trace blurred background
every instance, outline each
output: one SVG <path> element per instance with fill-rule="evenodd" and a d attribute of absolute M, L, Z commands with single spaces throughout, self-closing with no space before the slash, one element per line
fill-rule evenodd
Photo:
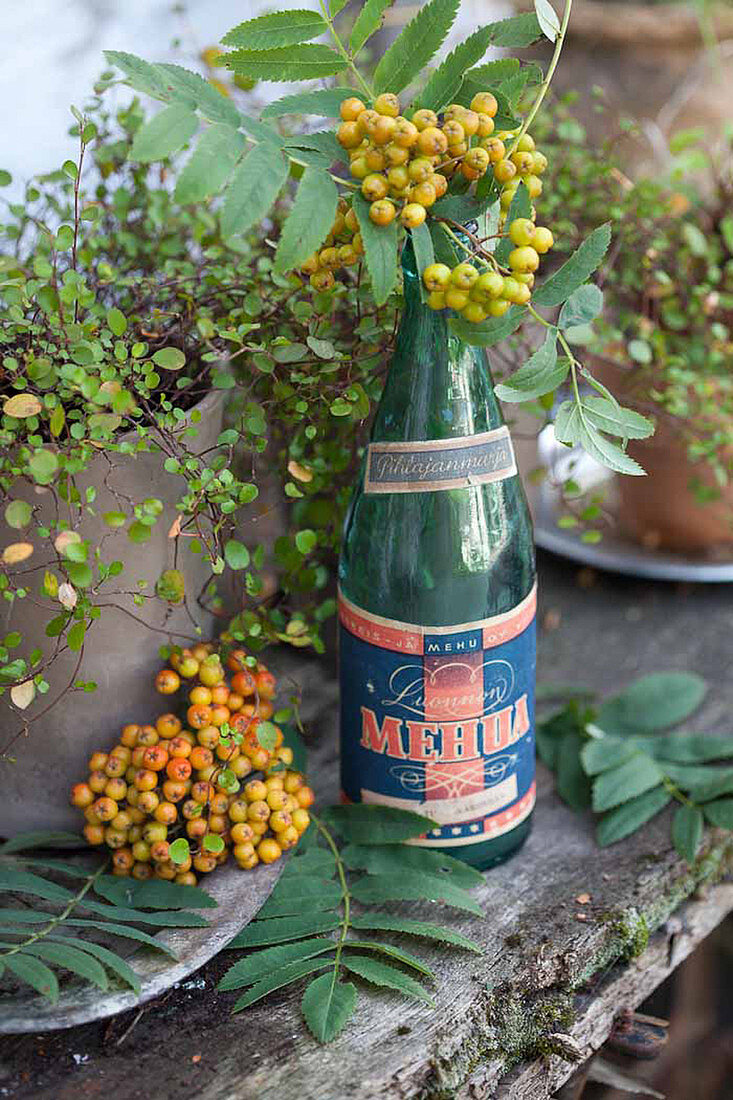
<path fill-rule="evenodd" d="M 591 350 L 608 369 L 633 368 L 638 406 L 659 416 L 662 429 L 639 460 L 659 468 L 658 493 L 631 499 L 638 486 L 601 485 L 588 465 L 558 467 L 541 434 L 547 409 L 517 424 L 525 476 L 533 489 L 539 542 L 583 563 L 679 580 L 733 580 L 733 501 L 728 476 L 733 454 L 730 319 L 733 309 L 733 219 L 730 154 L 733 113 L 733 3 L 634 3 L 576 0 L 567 45 L 548 109 L 534 129 L 551 158 L 543 221 L 557 229 L 560 254 L 608 216 L 614 221 L 615 250 L 603 287 L 615 310 Z M 10 195 L 20 195 L 28 177 L 59 165 L 75 152 L 69 105 L 82 107 L 103 67 L 102 49 L 112 48 L 185 64 L 213 76 L 205 54 L 233 24 L 269 9 L 261 0 L 192 0 L 185 5 L 163 0 L 8 0 L 0 6 L 0 37 L 8 45 L 0 72 L 0 102 L 13 104 L 0 126 L 0 166 L 13 174 Z M 643 1064 L 609 1051 L 607 1057 L 627 1078 L 624 1091 L 591 1081 L 570 1086 L 562 1095 L 578 1100 L 619 1100 L 633 1092 L 676 1100 L 733 1100 L 733 922 L 721 926 L 641 1010 L 671 1022 L 669 1043 L 656 1061 Z M 443 52 L 477 26 L 530 7 L 525 3 L 467 0 Z M 415 4 L 398 3 L 390 10 L 382 33 L 386 42 L 412 16 Z M 269 84 L 248 92 L 259 105 L 282 94 L 282 86 Z M 653 363 L 657 373 L 650 379 L 642 370 Z M 526 56 L 546 61 L 547 49 Z M 589 343 L 588 333 L 577 333 L 578 344 Z M 124 102 L 125 88 L 113 93 Z"/>

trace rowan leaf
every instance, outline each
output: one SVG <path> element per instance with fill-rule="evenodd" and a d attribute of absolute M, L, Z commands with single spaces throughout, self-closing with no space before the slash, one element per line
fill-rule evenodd
<path fill-rule="evenodd" d="M 377 305 L 383 305 L 396 285 L 398 271 L 397 264 L 398 224 L 396 219 L 386 226 L 377 226 L 369 216 L 369 202 L 358 192 L 352 200 L 352 206 L 357 218 L 364 245 L 366 265 L 372 284 L 372 292 Z"/>
<path fill-rule="evenodd" d="M 603 773 L 594 780 L 592 804 L 595 811 L 601 812 L 628 801 L 632 798 L 660 784 L 663 778 L 663 771 L 649 755 L 639 752 L 618 766 Z"/>
<path fill-rule="evenodd" d="M 146 123 L 135 133 L 129 157 L 142 163 L 148 163 L 166 158 L 180 150 L 195 134 L 199 126 L 199 121 L 195 112 L 181 104 L 170 104 Z"/>
<path fill-rule="evenodd" d="M 440 850 L 404 845 L 365 845 L 349 844 L 340 851 L 343 862 L 351 869 L 362 869 L 372 874 L 396 871 L 406 868 L 447 876 L 454 884 L 467 888 L 483 884 L 483 875 L 472 867 Z"/>
<path fill-rule="evenodd" d="M 433 971 L 417 957 L 407 952 L 402 951 L 389 944 L 385 944 L 374 941 L 362 941 L 347 939 L 344 943 L 344 947 L 350 950 L 357 949 L 373 951 L 379 954 L 383 954 L 389 958 L 413 969 L 434 981 L 436 977 Z"/>
<path fill-rule="evenodd" d="M 674 732 L 635 739 L 636 744 L 659 760 L 677 763 L 703 763 L 733 757 L 733 735 L 729 734 Z"/>
<path fill-rule="evenodd" d="M 610 244 L 611 234 L 611 223 L 605 223 L 594 230 L 565 263 L 544 282 L 537 289 L 533 294 L 533 306 L 538 307 L 549 307 L 559 305 L 566 301 L 577 288 L 586 283 L 589 277 L 600 265 Z"/>
<path fill-rule="evenodd" d="M 116 905 L 123 905 L 160 910 L 180 910 L 190 908 L 215 908 L 218 904 L 206 891 L 199 887 L 161 880 L 140 881 L 135 879 L 106 875 L 96 880 L 94 888 L 96 893 Z"/>
<path fill-rule="evenodd" d="M 37 848 L 55 847 L 66 848 L 83 848 L 87 847 L 86 841 L 78 834 L 57 830 L 40 830 L 26 832 L 18 835 L 0 845 L 0 854 L 7 855 L 17 852 Z"/>
<path fill-rule="evenodd" d="M 635 832 L 668 805 L 672 797 L 663 787 L 659 786 L 629 800 L 603 815 L 596 829 L 597 842 L 603 847 L 610 845 Z"/>
<path fill-rule="evenodd" d="M 553 328 L 548 329 L 544 342 L 516 372 L 494 387 L 496 395 L 501 401 L 513 403 L 526 401 L 554 391 L 564 382 L 570 368 L 568 358 L 557 359 L 557 329 Z"/>
<path fill-rule="evenodd" d="M 342 956 L 342 964 L 344 968 L 374 984 L 395 990 L 434 1008 L 434 1001 L 423 987 L 414 979 L 396 968 L 365 955 L 354 955 L 347 953 Z"/>
<path fill-rule="evenodd" d="M 424 68 L 441 46 L 456 17 L 460 0 L 429 0 L 416 14 L 382 56 L 374 72 L 374 87 L 377 94 L 386 91 L 397 93 L 404 89 Z"/>
<path fill-rule="evenodd" d="M 121 70 L 125 75 L 127 83 L 135 90 L 164 102 L 170 102 L 171 94 L 166 88 L 166 84 L 156 66 L 128 52 L 104 50 L 104 56 L 109 64 Z"/>
<path fill-rule="evenodd" d="M 542 31 L 535 13 L 531 12 L 507 18 L 491 25 L 492 31 L 492 45 L 507 48 L 524 48 L 532 44 L 542 37 Z"/>
<path fill-rule="evenodd" d="M 702 838 L 704 827 L 704 819 L 703 812 L 698 806 L 684 805 L 679 805 L 675 812 L 672 824 L 672 837 L 675 848 L 679 855 L 689 863 L 694 862 Z"/>
<path fill-rule="evenodd" d="M 240 113 L 230 99 L 224 96 L 207 80 L 197 73 L 172 63 L 159 63 L 154 66 L 172 100 L 198 110 L 209 121 L 237 128 L 241 121 Z"/>
<path fill-rule="evenodd" d="M 60 966 L 75 973 L 100 989 L 105 991 L 110 987 L 105 969 L 98 960 L 91 955 L 86 953 L 86 945 L 82 948 L 80 941 L 75 944 L 67 943 L 54 943 L 45 941 L 38 942 L 24 946 L 23 952 L 38 956 L 45 961 L 51 963 L 55 966 Z"/>
<path fill-rule="evenodd" d="M 442 901 L 453 907 L 480 916 L 484 915 L 482 908 L 467 892 L 444 878 L 419 871 L 404 870 L 397 872 L 383 873 L 378 876 L 366 876 L 353 884 L 351 890 L 353 897 L 366 904 L 380 903 L 386 901 L 419 900 Z"/>
<path fill-rule="evenodd" d="M 32 873 L 8 868 L 0 867 L 0 891 L 8 891 L 27 894 L 50 901 L 67 902 L 73 898 L 73 894 L 66 888 Z"/>
<path fill-rule="evenodd" d="M 274 270 L 281 273 L 300 267 L 317 248 L 322 245 L 331 229 L 336 215 L 339 197 L 336 185 L 328 172 L 314 167 L 307 167 L 304 171 L 295 198 L 283 226 L 275 258 Z"/>
<path fill-rule="evenodd" d="M 282 967 L 270 974 L 270 976 L 260 981 L 250 988 L 246 994 L 237 1000 L 232 1011 L 237 1013 L 274 991 L 292 983 L 302 977 L 321 969 L 332 966 L 331 962 L 317 958 L 299 960 Z"/>
<path fill-rule="evenodd" d="M 258 919 L 285 916 L 297 916 L 305 912 L 312 913 L 336 908 L 342 899 L 342 892 L 339 885 L 331 881 L 303 876 L 296 876 L 279 882 L 275 889 L 259 912 Z"/>
<path fill-rule="evenodd" d="M 179 958 L 174 950 L 161 941 L 146 933 L 131 926 L 110 921 L 96 920 L 84 918 L 67 918 L 64 922 L 64 926 L 70 926 L 84 928 L 94 928 L 109 934 L 131 939 L 161 951 L 175 959 Z"/>
<path fill-rule="evenodd" d="M 600 774 L 624 763 L 642 747 L 634 740 L 623 740 L 610 736 L 595 738 L 585 743 L 581 752 L 581 758 L 586 775 L 593 776 Z"/>
<path fill-rule="evenodd" d="M 3 963 L 16 977 L 30 986 L 54 1003 L 58 1000 L 58 981 L 52 970 L 40 960 L 30 955 L 17 953 L 3 955 Z"/>
<path fill-rule="evenodd" d="M 337 971 L 333 970 L 314 979 L 306 986 L 301 1003 L 301 1008 L 306 1024 L 316 1040 L 322 1043 L 329 1043 L 342 1031 L 355 1009 L 357 997 L 357 990 L 353 983 L 339 981 Z"/>
<path fill-rule="evenodd" d="M 249 50 L 266 50 L 276 47 L 285 47 L 304 42 L 319 36 L 327 30 L 327 25 L 322 15 L 316 11 L 299 9 L 271 12 L 246 21 L 229 30 L 221 40 L 224 46 L 245 47 Z"/>
<path fill-rule="evenodd" d="M 236 129 L 225 125 L 215 125 L 208 128 L 202 136 L 191 156 L 178 175 L 174 195 L 176 201 L 185 204 L 201 202 L 217 194 L 224 187 L 244 148 L 244 139 Z"/>
<path fill-rule="evenodd" d="M 395 0 L 366 0 L 355 20 L 350 37 L 349 44 L 352 54 L 356 54 L 373 34 L 381 27 L 385 12 Z"/>
<path fill-rule="evenodd" d="M 703 808 L 704 816 L 713 826 L 730 830 L 733 829 L 733 798 L 725 798 L 707 803 Z"/>
<path fill-rule="evenodd" d="M 258 919 L 246 927 L 226 946 L 230 949 L 236 949 L 271 945 L 334 930 L 340 925 L 340 918 L 334 913 L 325 912 L 286 917 L 274 917 L 267 919 Z"/>
<path fill-rule="evenodd" d="M 436 826 L 431 819 L 406 810 L 388 806 L 359 803 L 351 805 L 333 805 L 326 808 L 321 815 L 322 819 L 345 840 L 357 844 L 371 845 L 394 844 L 420 836 Z"/>
<path fill-rule="evenodd" d="M 483 954 L 483 948 L 458 932 L 434 923 L 413 920 L 371 911 L 352 918 L 352 927 L 356 929 L 379 931 L 390 931 L 432 940 L 443 943 L 479 954 Z"/>
<path fill-rule="evenodd" d="M 333 939 L 315 938 L 266 948 L 241 959 L 228 969 L 217 985 L 218 990 L 225 991 L 256 983 L 283 966 L 299 960 L 311 958 L 335 949 L 336 943 Z"/>
<path fill-rule="evenodd" d="M 286 180 L 288 173 L 287 161 L 276 147 L 263 143 L 256 146 L 240 161 L 225 191 L 221 213 L 221 229 L 225 238 L 241 235 L 265 217 Z"/>
<path fill-rule="evenodd" d="M 83 951 L 98 958 L 108 969 L 112 971 L 123 981 L 139 994 L 141 989 L 141 983 L 137 974 L 122 957 L 105 947 L 89 940 L 83 940 Z M 55 932 L 53 936 L 57 939 L 72 939 L 59 932 Z"/>
<path fill-rule="evenodd" d="M 630 734 L 660 731 L 675 725 L 691 715 L 700 705 L 707 691 L 707 685 L 700 675 L 687 672 L 670 671 L 650 674 L 637 679 L 617 695 L 604 701 L 600 706 L 596 722 L 606 733 Z"/>
<path fill-rule="evenodd" d="M 574 810 L 581 811 L 587 808 L 591 803 L 591 784 L 582 766 L 581 753 L 583 738 L 577 730 L 570 728 L 563 733 L 558 747 L 556 761 L 557 791 L 561 798 Z"/>
<path fill-rule="evenodd" d="M 431 74 L 417 101 L 419 106 L 437 111 L 453 101 L 460 88 L 467 70 L 476 64 L 484 56 L 492 41 L 492 26 L 485 26 L 477 30 L 463 42 L 456 46 Z"/>
<path fill-rule="evenodd" d="M 579 400 L 575 399 L 562 402 L 555 412 L 554 432 L 558 441 L 570 445 L 579 445 L 595 460 L 613 471 L 633 476 L 644 476 L 645 470 L 620 447 L 606 438 L 590 420 L 586 403 L 589 399 L 581 396 Z"/>
<path fill-rule="evenodd" d="M 226 56 L 226 65 L 238 75 L 261 81 L 294 81 L 331 76 L 343 71 L 347 66 L 347 62 L 337 53 L 326 45 L 314 44 L 301 45 L 268 49 L 239 49 Z"/>
<path fill-rule="evenodd" d="M 633 409 L 625 408 L 605 397 L 595 396 L 588 396 L 583 399 L 584 414 L 587 420 L 599 431 L 626 439 L 641 439 L 646 438 L 653 434 L 654 426 L 651 421 Z"/>
<path fill-rule="evenodd" d="M 260 118 L 274 118 L 289 114 L 312 114 L 327 118 L 339 118 L 340 105 L 347 98 L 358 97 L 360 93 L 353 89 L 345 87 L 337 87 L 297 93 L 285 96 L 265 106 L 260 114 Z"/>

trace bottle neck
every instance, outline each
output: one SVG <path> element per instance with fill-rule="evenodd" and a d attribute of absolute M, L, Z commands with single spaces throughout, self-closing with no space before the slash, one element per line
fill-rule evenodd
<path fill-rule="evenodd" d="M 391 365 L 372 431 L 373 441 L 440 439 L 471 435 L 496 428 L 504 423 L 494 391 L 487 358 L 482 349 L 470 347 L 461 341 L 448 326 L 449 310 L 435 311 L 422 302 L 412 242 L 409 237 L 403 249 L 404 307 Z"/>

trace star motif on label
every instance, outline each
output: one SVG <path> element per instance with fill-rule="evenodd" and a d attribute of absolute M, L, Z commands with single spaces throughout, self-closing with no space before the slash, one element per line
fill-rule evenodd
<path fill-rule="evenodd" d="M 430 835 L 435 836 L 440 836 L 441 832 L 441 828 L 437 828 L 432 830 L 431 829 Z"/>
<path fill-rule="evenodd" d="M 470 831 L 473 832 L 478 832 L 480 828 L 481 827 L 477 824 L 472 824 L 470 827 Z"/>
<path fill-rule="evenodd" d="M 452 831 L 453 835 L 460 835 L 461 831 L 461 827 L 453 827 L 451 831 Z"/>

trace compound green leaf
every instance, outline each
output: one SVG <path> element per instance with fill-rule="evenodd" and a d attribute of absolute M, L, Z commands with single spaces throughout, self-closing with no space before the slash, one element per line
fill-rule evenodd
<path fill-rule="evenodd" d="M 371 280 L 373 296 L 377 305 L 383 305 L 397 282 L 397 261 L 398 223 L 396 219 L 386 226 L 377 226 L 369 216 L 369 202 L 358 192 L 351 201 L 358 221 L 364 244 L 366 264 Z"/>
<path fill-rule="evenodd" d="M 316 1040 L 322 1043 L 328 1043 L 337 1037 L 354 1012 L 357 996 L 357 991 L 353 983 L 339 981 L 337 971 L 333 970 L 314 979 L 306 986 L 301 1003 L 302 1014 L 308 1027 Z"/>
<path fill-rule="evenodd" d="M 333 965 L 330 961 L 317 958 L 299 960 L 282 967 L 270 974 L 270 976 L 260 981 L 250 988 L 246 994 L 237 1000 L 232 1012 L 240 1011 L 261 999 L 271 992 L 281 988 L 311 973 Z"/>
<path fill-rule="evenodd" d="M 501 383 L 495 386 L 495 393 L 500 400 L 512 403 L 522 402 L 552 392 L 564 382 L 570 368 L 569 361 L 565 358 L 558 360 L 557 349 L 557 330 L 551 327 L 547 332 L 544 342 L 520 368 Z"/>
<path fill-rule="evenodd" d="M 266 948 L 241 959 L 229 968 L 216 987 L 221 991 L 229 990 L 256 983 L 283 966 L 299 960 L 311 958 L 335 949 L 336 941 L 324 938 L 315 938 Z"/>
<path fill-rule="evenodd" d="M 595 229 L 564 264 L 537 289 L 533 295 L 533 304 L 537 307 L 549 307 L 559 305 L 566 301 L 577 288 L 586 283 L 589 277 L 600 265 L 610 244 L 611 234 L 610 222 Z"/>
<path fill-rule="evenodd" d="M 359 803 L 351 805 L 333 805 L 326 808 L 321 815 L 323 820 L 347 841 L 357 844 L 370 845 L 395 844 L 419 836 L 434 828 L 434 822 L 428 818 L 409 811 L 388 806 Z"/>
<path fill-rule="evenodd" d="M 126 52 L 105 50 L 104 55 L 109 64 L 121 70 L 125 75 L 128 84 L 134 89 L 161 101 L 170 102 L 171 96 L 161 75 L 156 66 L 136 56 Z"/>
<path fill-rule="evenodd" d="M 456 885 L 468 888 L 483 884 L 483 875 L 462 861 L 454 858 L 442 851 L 414 846 L 402 845 L 366 845 L 348 844 L 341 852 L 342 861 L 351 869 L 362 869 L 374 874 L 397 871 L 407 868 L 445 876 Z"/>
<path fill-rule="evenodd" d="M 100 989 L 107 990 L 109 986 L 107 975 L 105 970 L 98 960 L 81 948 L 80 941 L 73 945 L 69 943 L 39 942 L 24 947 L 23 952 L 36 956 L 56 966 L 60 966 L 75 973 Z"/>
<path fill-rule="evenodd" d="M 258 919 L 249 925 L 226 946 L 231 949 L 236 949 L 272 945 L 303 937 L 315 935 L 334 930 L 340 925 L 340 918 L 335 913 L 319 913 L 286 917 L 275 917 L 268 919 Z"/>
<path fill-rule="evenodd" d="M 733 829 L 733 798 L 725 798 L 707 803 L 703 808 L 704 816 L 713 826 L 730 830 Z"/>
<path fill-rule="evenodd" d="M 188 70 L 181 66 L 169 63 L 159 63 L 154 66 L 172 99 L 185 105 L 198 110 L 207 120 L 237 128 L 240 123 L 240 113 L 231 101 L 198 73 Z"/>
<path fill-rule="evenodd" d="M 603 702 L 598 710 L 597 723 L 605 732 L 623 734 L 650 733 L 666 729 L 684 720 L 698 708 L 706 694 L 707 686 L 703 678 L 694 673 L 672 671 L 649 674 L 636 680 L 617 695 Z"/>
<path fill-rule="evenodd" d="M 600 774 L 624 763 L 642 747 L 634 740 L 623 740 L 609 736 L 587 741 L 581 752 L 581 758 L 586 775 L 593 776 Z"/>
<path fill-rule="evenodd" d="M 139 994 L 141 987 L 140 978 L 125 960 L 114 952 L 103 946 L 86 940 L 83 943 L 83 951 L 98 958 L 108 969 L 112 971 L 136 992 Z M 65 938 L 62 933 L 57 932 L 54 937 L 58 939 Z"/>
<path fill-rule="evenodd" d="M 139 129 L 135 135 L 129 157 L 144 164 L 164 159 L 178 151 L 193 137 L 199 126 L 199 121 L 195 112 L 181 104 L 174 103 L 162 110 Z"/>
<path fill-rule="evenodd" d="M 451 330 L 462 340 L 466 343 L 473 346 L 486 347 L 492 346 L 502 341 L 516 331 L 527 317 L 527 308 L 513 304 L 503 317 L 493 318 L 478 324 L 472 324 L 461 318 L 452 318 L 449 323 Z"/>
<path fill-rule="evenodd" d="M 377 876 L 366 876 L 354 883 L 351 889 L 352 894 L 357 900 L 366 904 L 380 903 L 386 901 L 421 900 L 442 901 L 453 907 L 480 916 L 484 915 L 482 908 L 468 893 L 445 878 L 418 871 L 403 870 L 398 872 L 383 873 Z"/>
<path fill-rule="evenodd" d="M 456 931 L 434 923 L 413 920 L 371 911 L 352 918 L 352 927 L 356 929 L 379 931 L 390 931 L 432 940 L 467 950 L 479 954 L 483 953 L 482 947 Z"/>
<path fill-rule="evenodd" d="M 338 87 L 291 94 L 283 97 L 265 106 L 261 112 L 260 118 L 274 118 L 289 114 L 311 114 L 329 118 L 338 118 L 341 103 L 347 98 L 358 97 L 360 93 L 351 88 L 343 87 Z"/>
<path fill-rule="evenodd" d="M 733 735 L 728 734 L 675 732 L 636 739 L 637 745 L 658 759 L 678 763 L 703 763 L 733 757 Z"/>
<path fill-rule="evenodd" d="M 334 882 L 318 878 L 311 879 L 304 876 L 296 876 L 285 880 L 281 880 L 258 914 L 259 919 L 284 916 L 292 916 L 337 908 L 342 898 L 342 892 L 340 886 Z"/>
<path fill-rule="evenodd" d="M 58 999 L 58 981 L 52 970 L 40 960 L 30 955 L 16 953 L 18 954 L 3 956 L 3 963 L 15 976 L 49 999 L 54 1004 Z"/>
<path fill-rule="evenodd" d="M 226 125 L 215 125 L 208 128 L 199 141 L 196 148 L 178 176 L 174 194 L 176 201 L 185 204 L 201 202 L 217 194 L 224 187 L 244 148 L 244 139 L 236 129 Z"/>
<path fill-rule="evenodd" d="M 459 0 L 429 0 L 417 13 L 383 55 L 376 68 L 374 76 L 374 86 L 377 93 L 385 91 L 397 93 L 406 87 L 424 68 L 440 47 L 454 22 L 459 6 Z"/>
<path fill-rule="evenodd" d="M 322 15 L 313 10 L 294 9 L 268 13 L 243 22 L 225 34 L 221 42 L 227 46 L 242 47 L 255 51 L 295 45 L 317 37 L 327 30 L 327 25 Z"/>
<path fill-rule="evenodd" d="M 603 816 L 597 827 L 596 836 L 600 846 L 608 846 L 635 832 L 668 805 L 672 796 L 660 785 L 620 805 Z"/>
<path fill-rule="evenodd" d="M 535 12 L 522 14 L 499 21 L 491 25 L 493 45 L 506 48 L 523 48 L 529 46 L 542 37 L 542 32 Z"/>
<path fill-rule="evenodd" d="M 394 0 L 367 0 L 355 20 L 350 37 L 349 44 L 352 54 L 356 54 L 373 34 L 379 29 L 382 23 L 384 14 Z"/>
<path fill-rule="evenodd" d="M 534 0 L 535 13 L 541 29 L 546 38 L 550 41 L 554 43 L 560 31 L 560 23 L 556 12 L 548 0 Z"/>
<path fill-rule="evenodd" d="M 215 908 L 218 904 L 206 891 L 199 887 L 158 880 L 139 881 L 134 879 L 106 875 L 95 881 L 95 892 L 115 905 L 127 905 L 141 908 L 179 910 L 190 908 Z"/>
<path fill-rule="evenodd" d="M 467 69 L 476 64 L 485 54 L 492 40 L 492 26 L 487 26 L 477 30 L 455 48 L 431 74 L 424 88 L 418 97 L 418 105 L 437 111 L 453 101 L 461 86 Z"/>
<path fill-rule="evenodd" d="M 424 988 L 414 979 L 396 968 L 368 956 L 347 953 L 342 956 L 342 963 L 344 968 L 374 984 L 395 990 L 409 997 L 420 1001 L 434 1008 L 433 1000 Z"/>
<path fill-rule="evenodd" d="M 646 754 L 639 752 L 619 766 L 604 772 L 594 780 L 592 807 L 597 812 L 602 812 L 631 799 L 660 784 L 663 778 L 663 773 L 658 764 Z"/>
<path fill-rule="evenodd" d="M 338 201 L 338 188 L 328 172 L 315 167 L 307 167 L 304 171 L 292 206 L 284 223 L 276 254 L 274 267 L 277 272 L 284 273 L 300 267 L 305 261 L 326 239 L 336 216 Z"/>
<path fill-rule="evenodd" d="M 393 960 L 411 968 L 434 981 L 436 977 L 433 971 L 417 957 L 408 952 L 402 951 L 389 944 L 384 944 L 372 941 L 345 940 L 344 947 L 350 950 L 357 949 L 373 951 L 379 954 L 383 954 Z"/>
<path fill-rule="evenodd" d="M 252 49 L 239 49 L 227 56 L 227 66 L 237 74 L 256 80 L 269 81 L 294 81 L 331 76 L 343 71 L 347 66 L 347 62 L 337 53 L 326 45 L 308 44 L 295 46 L 256 50 Z"/>
<path fill-rule="evenodd" d="M 603 310 L 603 293 L 595 284 L 582 284 L 566 301 L 563 306 L 558 319 L 558 326 L 563 329 L 589 323 Z"/>
<path fill-rule="evenodd" d="M 288 172 L 287 161 L 276 147 L 263 143 L 258 145 L 241 160 L 235 171 L 225 192 L 221 214 L 221 229 L 225 238 L 241 235 L 264 218 L 270 209 L 287 178 Z"/>
<path fill-rule="evenodd" d="M 654 424 L 635 410 L 623 407 L 605 397 L 595 396 L 588 396 L 583 399 L 584 412 L 587 419 L 599 431 L 626 439 L 641 439 L 649 437 L 654 432 Z"/>
<path fill-rule="evenodd" d="M 704 826 L 704 817 L 703 812 L 698 806 L 684 805 L 679 805 L 675 812 L 672 824 L 672 837 L 675 848 L 679 855 L 689 863 L 694 861 L 702 838 Z"/>
<path fill-rule="evenodd" d="M 8 891 L 26 894 L 44 899 L 44 900 L 66 902 L 72 899 L 73 895 L 68 889 L 34 874 L 9 868 L 0 868 L 0 891 Z"/>

